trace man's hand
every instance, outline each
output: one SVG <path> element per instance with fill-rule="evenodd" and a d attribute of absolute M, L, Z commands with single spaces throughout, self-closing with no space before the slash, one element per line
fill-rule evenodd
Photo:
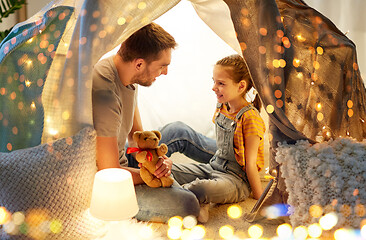
<path fill-rule="evenodd" d="M 165 155 L 160 157 L 159 156 L 159 161 L 158 161 L 156 166 L 156 170 L 154 174 L 157 178 L 159 178 L 165 176 L 170 176 L 171 172 L 172 165 L 172 161 Z"/>

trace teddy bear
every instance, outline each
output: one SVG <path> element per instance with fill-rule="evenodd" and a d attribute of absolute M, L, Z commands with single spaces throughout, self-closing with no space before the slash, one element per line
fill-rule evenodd
<path fill-rule="evenodd" d="M 167 153 L 168 149 L 167 145 L 163 143 L 159 147 L 159 142 L 161 138 L 161 132 L 154 130 L 152 131 L 138 131 L 134 132 L 133 136 L 133 140 L 138 144 L 138 148 L 128 148 L 127 153 L 137 152 L 135 158 L 138 162 L 142 164 L 140 171 L 140 175 L 142 179 L 148 186 L 156 188 L 157 187 L 169 187 L 173 184 L 173 180 L 169 175 L 168 177 L 164 176 L 160 178 L 155 177 L 154 173 L 156 169 L 156 165 L 158 161 L 160 156 L 163 156 Z"/>

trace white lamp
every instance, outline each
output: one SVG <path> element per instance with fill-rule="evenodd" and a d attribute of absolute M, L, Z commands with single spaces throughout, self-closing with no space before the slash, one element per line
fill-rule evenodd
<path fill-rule="evenodd" d="M 97 172 L 95 175 L 90 208 L 90 213 L 95 217 L 103 220 L 112 221 L 117 221 L 130 218 L 136 215 L 139 209 L 137 202 L 131 173 L 127 170 L 116 168 L 109 168 Z"/>
<path fill-rule="evenodd" d="M 109 221 L 116 221 L 110 226 L 109 232 L 107 234 L 108 238 L 115 239 L 115 235 L 113 238 L 109 236 L 118 234 L 118 226 L 116 222 L 117 221 L 128 219 L 136 215 L 139 210 L 136 197 L 131 173 L 126 170 L 118 168 L 111 168 L 98 171 L 95 175 L 90 208 L 91 215 L 99 219 Z"/>

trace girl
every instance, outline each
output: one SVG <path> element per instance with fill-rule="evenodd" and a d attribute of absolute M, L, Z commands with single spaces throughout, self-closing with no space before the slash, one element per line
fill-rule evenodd
<path fill-rule="evenodd" d="M 248 197 L 251 191 L 254 198 L 258 199 L 262 193 L 262 187 L 258 171 L 264 166 L 263 137 L 265 130 L 265 125 L 257 110 L 261 107 L 260 101 L 257 95 L 253 103 L 248 102 L 245 97 L 247 93 L 253 86 L 246 64 L 240 55 L 232 55 L 219 60 L 215 65 L 213 71 L 213 90 L 217 97 L 217 108 L 213 119 L 216 129 L 216 141 L 217 149 L 208 163 L 173 164 L 172 173 L 176 181 L 185 188 L 193 192 L 201 204 L 201 210 L 198 218 L 199 222 L 207 222 L 209 203 L 232 203 L 242 201 Z M 211 141 L 182 123 L 175 123 L 161 129 L 163 138 L 161 142 L 167 143 L 169 150 L 167 156 L 176 151 L 184 153 L 188 156 L 203 162 L 199 155 L 194 156 L 193 151 L 208 154 L 206 150 L 215 151 Z"/>

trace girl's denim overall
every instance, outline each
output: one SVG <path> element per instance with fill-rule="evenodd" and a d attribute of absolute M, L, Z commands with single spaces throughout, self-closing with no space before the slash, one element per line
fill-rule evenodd
<path fill-rule="evenodd" d="M 234 134 L 236 126 L 236 121 L 239 120 L 243 113 L 253 108 L 252 105 L 248 105 L 240 110 L 236 116 L 235 120 L 231 120 L 219 112 L 215 119 L 217 151 L 207 164 L 188 163 L 186 164 L 174 164 L 172 170 L 175 180 L 185 188 L 193 192 L 197 197 L 200 203 L 232 203 L 241 201 L 248 197 L 250 192 L 247 177 L 245 172 L 236 160 L 234 150 Z M 218 104 L 217 107 L 220 108 L 222 104 Z"/>

